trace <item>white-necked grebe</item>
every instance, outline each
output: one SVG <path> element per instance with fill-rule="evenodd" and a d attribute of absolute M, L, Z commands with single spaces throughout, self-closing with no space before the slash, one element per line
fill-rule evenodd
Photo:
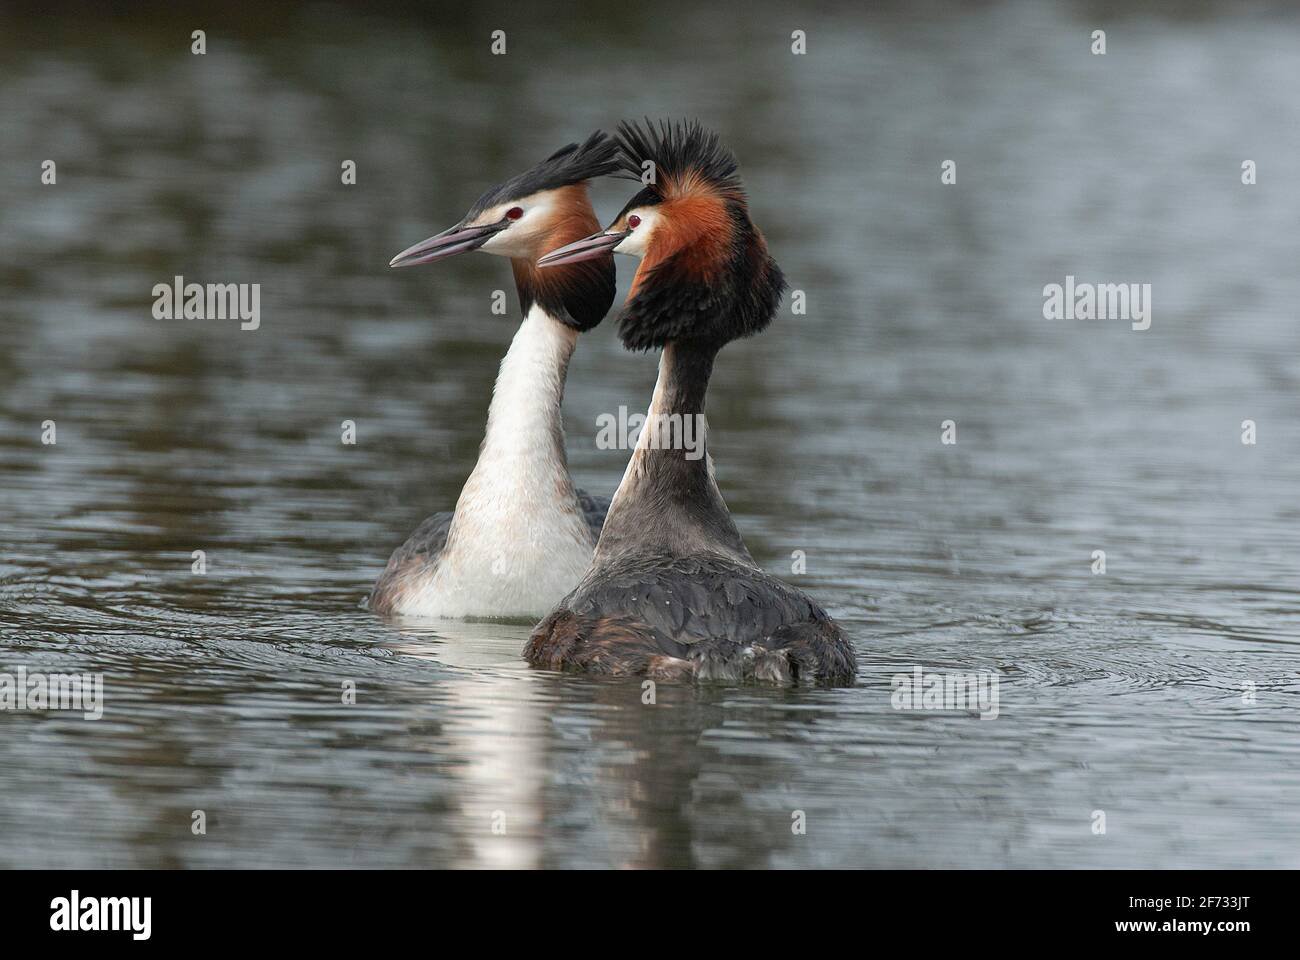
<path fill-rule="evenodd" d="M 452 511 L 428 517 L 391 556 L 367 603 L 377 613 L 440 617 L 539 617 L 572 589 L 589 566 L 609 501 L 575 488 L 568 472 L 561 409 L 568 364 L 579 334 L 598 325 L 616 294 L 613 256 L 576 263 L 557 272 L 537 269 L 538 256 L 599 228 L 587 191 L 587 181 L 617 169 L 617 144 L 599 130 L 580 145 L 570 144 L 529 170 L 486 191 L 457 225 L 402 252 L 389 265 L 396 267 L 427 263 L 474 249 L 510 258 L 524 318 L 500 366 L 478 459 Z"/>
<path fill-rule="evenodd" d="M 643 431 L 613 500 L 589 571 L 578 585 L 534 630 L 523 652 L 529 663 L 550 668 L 667 679 L 715 679 L 839 685 L 852 683 L 856 673 L 853 646 L 830 616 L 810 597 L 757 567 L 746 548 L 717 487 L 710 456 L 697 457 L 679 445 L 655 442 L 651 425 L 672 417 L 703 417 L 705 396 L 715 357 L 726 342 L 764 330 L 778 308 L 786 282 L 749 214 L 735 159 L 714 134 L 695 124 L 651 126 L 622 125 L 619 132 L 623 168 L 638 177 L 644 160 L 654 160 L 657 182 L 636 194 L 607 230 L 553 251 L 539 262 L 546 268 L 559 268 L 613 251 L 642 258 L 619 320 L 620 339 L 631 350 L 662 349 L 658 378 Z"/>

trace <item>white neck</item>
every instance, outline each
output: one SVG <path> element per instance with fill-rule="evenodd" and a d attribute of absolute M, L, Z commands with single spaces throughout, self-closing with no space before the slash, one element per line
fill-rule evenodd
<path fill-rule="evenodd" d="M 500 367 L 479 458 L 459 497 L 445 547 L 434 580 L 412 613 L 435 616 L 542 616 L 576 584 L 590 563 L 594 545 L 568 472 L 561 408 L 568 363 L 576 344 L 577 332 L 534 305 L 520 326 Z"/>
<path fill-rule="evenodd" d="M 568 365 L 578 337 L 577 331 L 550 316 L 535 303 L 520 326 L 501 364 L 489 410 L 486 432 L 480 455 L 479 466 L 485 460 L 513 462 L 530 459 L 540 447 L 546 447 L 567 475 L 567 463 L 564 450 L 561 408 Z"/>
<path fill-rule="evenodd" d="M 616 505 L 631 491 L 644 472 L 645 460 L 645 452 L 649 447 L 651 430 L 643 428 L 639 434 L 636 446 L 625 468 L 625 472 L 611 500 L 611 513 L 615 510 Z M 670 369 L 671 365 L 671 345 L 665 347 L 661 354 L 656 381 L 644 424 L 652 424 L 656 422 L 656 417 L 669 413 L 668 402 Z"/>

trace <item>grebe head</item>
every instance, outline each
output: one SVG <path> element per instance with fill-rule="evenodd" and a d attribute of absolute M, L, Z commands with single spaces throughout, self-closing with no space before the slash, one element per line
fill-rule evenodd
<path fill-rule="evenodd" d="M 596 326 L 610 307 L 615 293 L 615 270 L 612 256 L 603 256 L 555 273 L 538 271 L 536 261 L 544 252 L 587 235 L 599 226 L 588 194 L 587 181 L 619 170 L 618 144 L 602 131 L 593 132 L 582 144 L 570 143 L 528 170 L 485 191 L 458 224 L 403 251 L 390 261 L 391 268 L 429 263 L 474 250 L 511 258 L 525 315 L 535 301 L 554 316 L 580 331 Z"/>
<path fill-rule="evenodd" d="M 717 135 L 696 122 L 653 125 L 647 120 L 644 126 L 622 122 L 619 128 L 620 168 L 634 179 L 641 179 L 647 161 L 653 161 L 654 181 L 631 199 L 606 230 L 553 251 L 538 261 L 543 268 L 576 263 L 613 251 L 642 258 L 619 320 L 620 336 L 628 349 L 649 349 L 687 340 L 716 347 L 763 330 L 775 313 L 786 285 L 782 273 L 769 254 L 761 232 L 750 219 L 747 200 L 734 155 L 722 145 Z"/>

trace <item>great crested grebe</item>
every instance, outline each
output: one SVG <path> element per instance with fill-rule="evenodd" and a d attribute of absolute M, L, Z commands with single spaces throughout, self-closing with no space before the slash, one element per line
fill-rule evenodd
<path fill-rule="evenodd" d="M 652 126 L 619 125 L 623 170 L 639 178 L 644 160 L 654 160 L 657 182 L 636 194 L 607 230 L 553 251 L 538 263 L 556 269 L 613 251 L 642 258 L 619 318 L 619 336 L 629 350 L 662 349 L 658 378 L 643 431 L 613 500 L 590 569 L 580 583 L 533 631 L 523 653 L 531 664 L 550 668 L 667 679 L 714 679 L 838 685 L 850 684 L 857 674 L 853 646 L 830 616 L 810 597 L 760 569 L 747 550 L 716 485 L 711 456 L 699 457 L 653 440 L 652 424 L 703 415 L 705 396 L 716 353 L 729 341 L 763 331 L 779 306 L 785 282 L 749 212 L 735 157 L 698 123 Z"/>
<path fill-rule="evenodd" d="M 610 501 L 575 488 L 567 468 L 561 406 L 568 364 L 579 334 L 598 325 L 616 294 L 612 255 L 554 270 L 539 271 L 535 262 L 542 253 L 599 229 L 587 190 L 587 181 L 618 169 L 617 143 L 599 130 L 581 144 L 569 144 L 529 170 L 486 191 L 458 224 L 400 253 L 389 265 L 397 267 L 428 263 L 474 249 L 510 258 L 524 318 L 499 369 L 478 460 L 452 511 L 428 517 L 393 554 L 369 596 L 368 607 L 377 613 L 437 617 L 539 617 L 575 586 L 588 567 Z"/>

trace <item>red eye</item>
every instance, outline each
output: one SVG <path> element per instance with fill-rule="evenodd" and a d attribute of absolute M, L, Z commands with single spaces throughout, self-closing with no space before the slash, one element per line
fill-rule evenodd
<path fill-rule="evenodd" d="M 641 222 L 641 218 L 636 215 L 630 215 L 627 219 L 627 224 L 630 229 L 635 229 Z"/>
<path fill-rule="evenodd" d="M 519 219 L 522 217 L 524 212 L 522 208 L 518 207 L 514 207 L 507 211 L 505 215 L 507 219 L 514 221 Z"/>

